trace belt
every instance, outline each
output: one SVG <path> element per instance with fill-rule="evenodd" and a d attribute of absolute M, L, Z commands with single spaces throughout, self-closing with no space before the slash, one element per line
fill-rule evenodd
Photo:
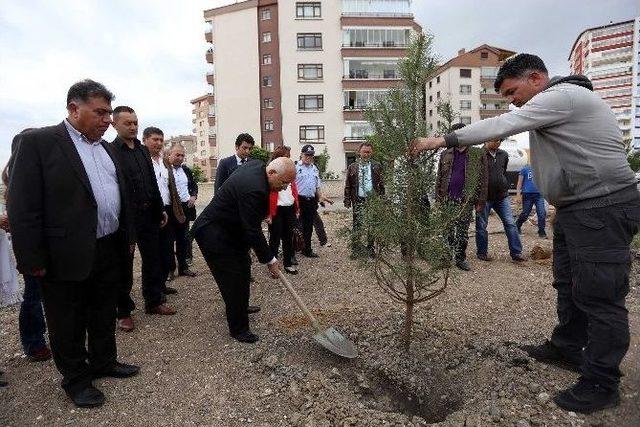
<path fill-rule="evenodd" d="M 315 200 L 316 198 L 315 196 L 311 197 L 308 196 L 298 195 L 298 197 L 304 200 L 311 201 L 311 200 Z"/>

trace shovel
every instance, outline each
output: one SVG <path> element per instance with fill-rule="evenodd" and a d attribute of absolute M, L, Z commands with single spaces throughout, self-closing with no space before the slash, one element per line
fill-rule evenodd
<path fill-rule="evenodd" d="M 336 354 L 346 358 L 355 358 L 358 354 L 356 349 L 354 343 L 346 338 L 333 327 L 322 330 L 319 323 L 300 298 L 288 280 L 284 275 L 282 271 L 278 271 L 278 275 L 281 281 L 294 298 L 296 303 L 308 319 L 312 326 L 316 332 L 313 338 L 322 346 L 328 350 Z"/>

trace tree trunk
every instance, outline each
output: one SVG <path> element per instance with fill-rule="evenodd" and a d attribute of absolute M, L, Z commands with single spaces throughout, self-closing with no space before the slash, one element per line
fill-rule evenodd
<path fill-rule="evenodd" d="M 405 321 L 404 325 L 403 338 L 403 342 L 405 350 L 409 352 L 411 341 L 413 318 L 413 312 L 414 306 L 413 302 L 407 302 L 406 305 Z"/>

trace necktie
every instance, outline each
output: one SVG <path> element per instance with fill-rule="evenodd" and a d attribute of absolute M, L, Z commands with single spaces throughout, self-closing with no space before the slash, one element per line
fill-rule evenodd
<path fill-rule="evenodd" d="M 247 159 L 246 158 L 242 158 L 240 162 L 241 166 L 242 165 L 246 162 Z"/>

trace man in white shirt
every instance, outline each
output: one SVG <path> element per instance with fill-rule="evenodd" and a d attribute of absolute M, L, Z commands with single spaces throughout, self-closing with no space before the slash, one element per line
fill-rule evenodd
<path fill-rule="evenodd" d="M 181 145 L 176 144 L 170 148 L 169 160 L 175 179 L 175 183 L 178 197 L 184 213 L 186 217 L 186 221 L 182 222 L 176 221 L 175 216 L 170 216 L 170 222 L 173 222 L 175 235 L 176 255 L 178 263 L 178 275 L 183 276 L 193 277 L 197 274 L 190 270 L 187 258 L 191 258 L 190 240 L 187 235 L 189 228 L 189 221 L 194 221 L 196 216 L 195 207 L 195 202 L 197 198 L 197 185 L 189 168 L 183 164 L 185 156 L 185 150 Z M 173 267 L 175 270 L 175 263 Z"/>
<path fill-rule="evenodd" d="M 185 224 L 185 217 L 176 187 L 176 183 L 172 167 L 162 155 L 162 151 L 164 146 L 164 137 L 163 133 L 159 128 L 153 127 L 148 127 L 143 132 L 143 143 L 149 150 L 156 179 L 166 215 L 168 219 L 166 224 L 160 229 L 160 249 L 161 255 L 160 260 L 163 285 L 163 292 L 165 295 L 178 293 L 176 289 L 165 285 L 170 271 L 175 267 L 173 248 L 176 237 L 175 223 Z"/>

